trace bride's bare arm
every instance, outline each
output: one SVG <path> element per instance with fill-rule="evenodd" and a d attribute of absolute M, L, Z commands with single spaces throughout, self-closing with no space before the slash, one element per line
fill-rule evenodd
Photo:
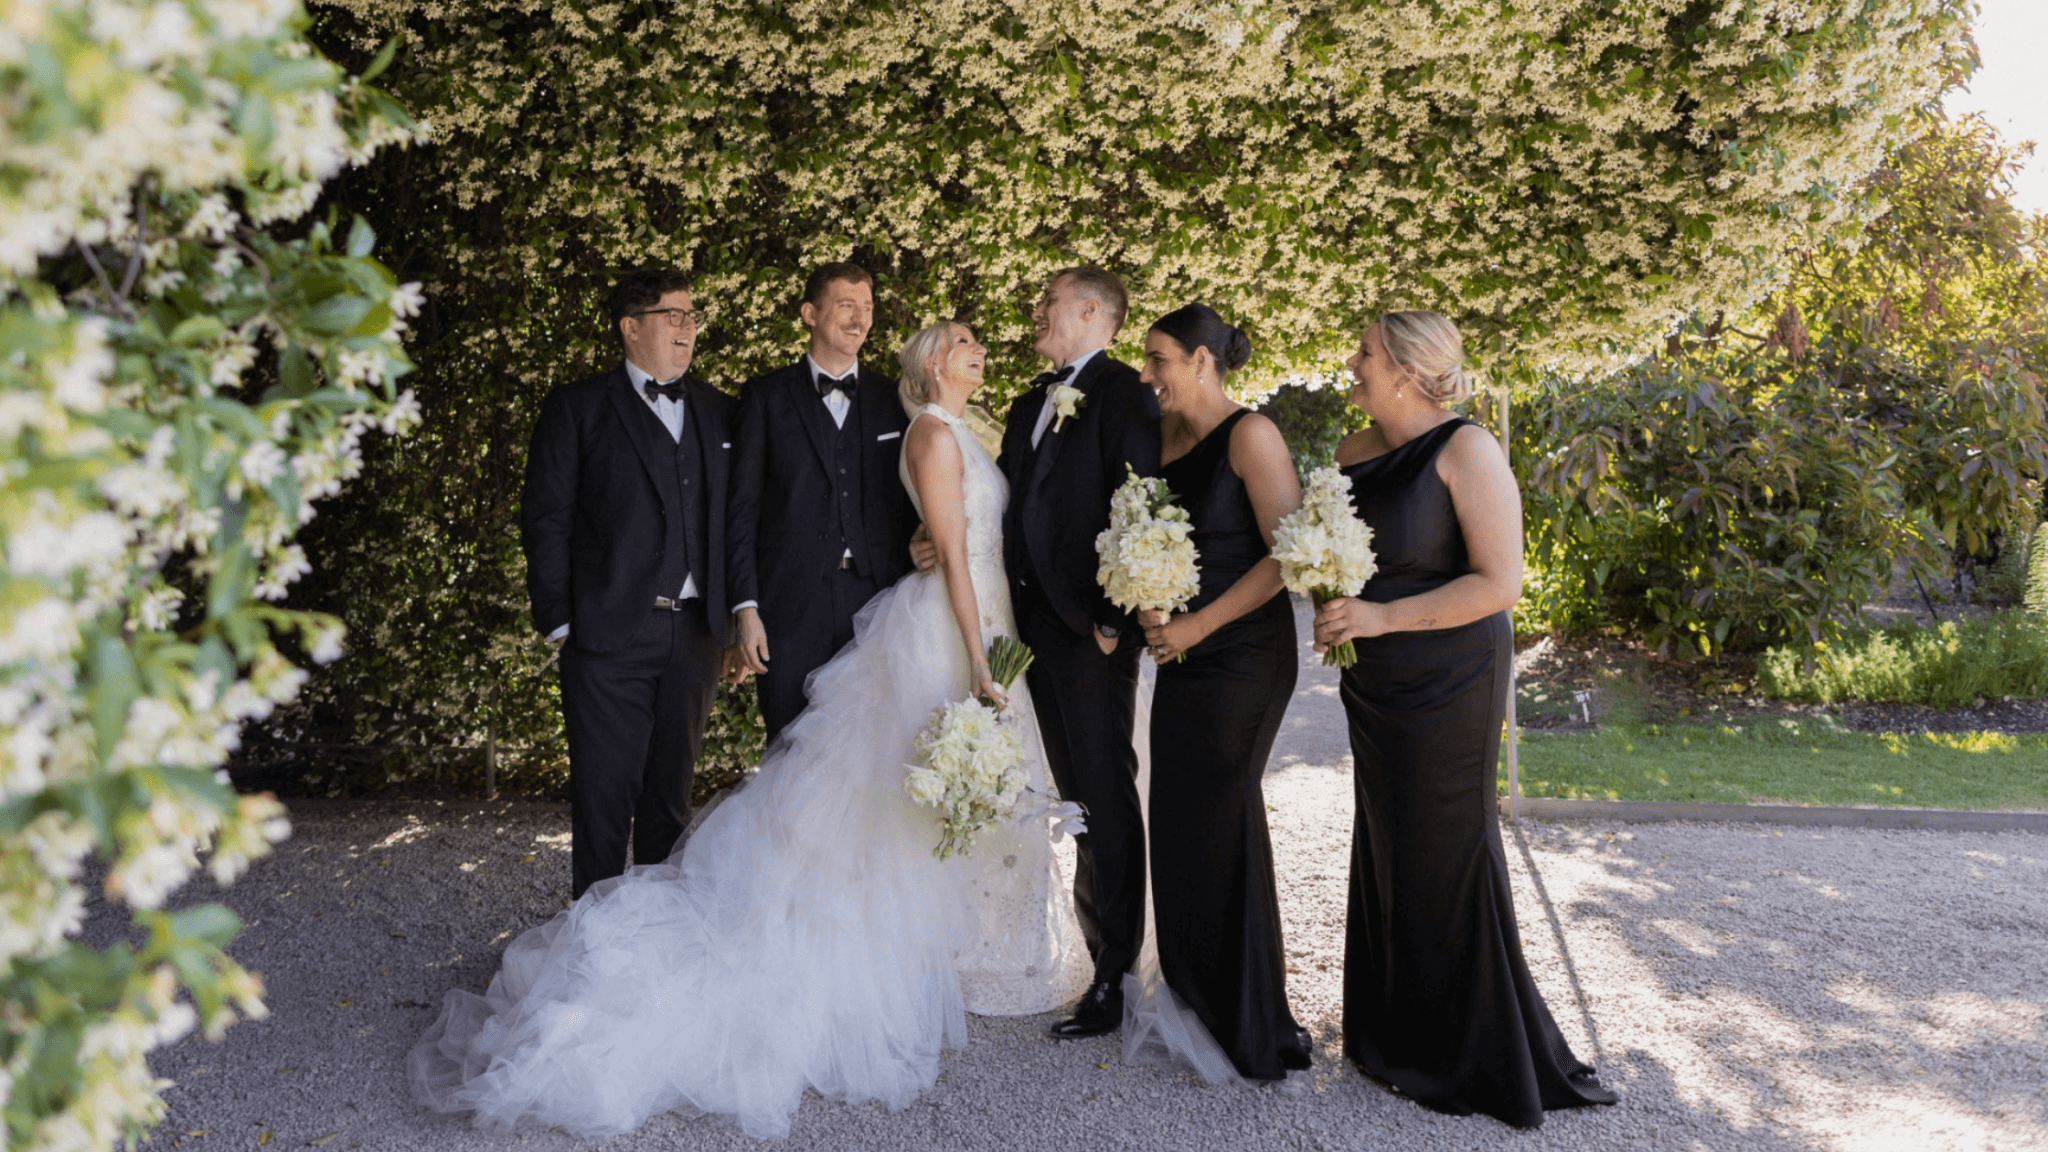
<path fill-rule="evenodd" d="M 975 694 L 1003 703 L 1004 695 L 991 679 L 981 634 L 979 610 L 968 562 L 968 529 L 964 506 L 964 458 L 951 430 L 937 419 L 916 420 L 906 437 L 904 449 L 911 477 L 925 515 L 925 526 L 935 550 L 955 620 L 968 652 Z"/>

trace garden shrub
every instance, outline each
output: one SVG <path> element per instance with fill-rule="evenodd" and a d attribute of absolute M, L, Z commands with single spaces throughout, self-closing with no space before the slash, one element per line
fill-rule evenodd
<path fill-rule="evenodd" d="M 1538 616 L 1561 629 L 1614 625 L 1641 630 L 1660 647 L 1681 652 L 1818 640 L 1855 626 L 1861 605 L 1882 595 L 1898 559 L 1929 583 L 1994 550 L 2002 527 L 2035 513 L 2048 462 L 2048 414 L 2039 380 L 2048 360 L 2048 225 L 2013 208 L 2004 190 L 2019 156 L 1977 119 L 1951 124 L 1934 121 L 1872 179 L 1891 204 L 1860 245 L 1795 252 L 1786 289 L 1745 314 L 1698 320 L 1673 336 L 1664 355 L 1602 380 L 1547 377 L 1517 398 L 1515 459 L 1524 487 Z"/>
<path fill-rule="evenodd" d="M 1840 638 L 1809 646 L 1785 646 L 1768 649 L 1759 660 L 1757 685 L 1768 696 L 1824 703 L 1851 701 L 1906 703 L 1947 709 L 2007 697 L 2048 697 L 2048 623 L 2024 612 L 2010 611 L 1991 617 L 1942 622 L 1931 627 L 1908 624 L 1849 632 Z"/>

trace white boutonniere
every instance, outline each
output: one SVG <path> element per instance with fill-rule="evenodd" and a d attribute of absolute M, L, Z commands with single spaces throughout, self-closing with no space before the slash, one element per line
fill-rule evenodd
<path fill-rule="evenodd" d="M 1075 416 L 1079 408 L 1085 403 L 1086 397 L 1079 389 L 1070 385 L 1062 384 L 1055 387 L 1051 397 L 1056 415 L 1053 430 L 1056 434 L 1060 429 L 1065 419 Z"/>

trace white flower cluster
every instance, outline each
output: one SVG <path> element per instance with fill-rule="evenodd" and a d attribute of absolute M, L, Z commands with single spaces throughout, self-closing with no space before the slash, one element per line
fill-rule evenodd
<path fill-rule="evenodd" d="M 104 889 L 154 926 L 118 1009 L 88 1008 L 76 1063 L 30 1061 L 57 1023 L 27 1001 L 7 1008 L 18 1059 L 0 1071 L 0 1102 L 59 1101 L 33 1120 L 24 1149 L 108 1149 L 163 1113 L 145 1053 L 188 1033 L 197 1019 L 180 986 L 208 1009 L 208 1032 L 262 1012 L 259 983 L 218 949 L 232 926 L 187 932 L 158 911 L 203 862 L 225 884 L 290 832 L 274 798 L 235 795 L 219 771 L 244 723 L 295 697 L 307 677 L 274 644 L 273 632 L 293 632 L 317 660 L 339 654 L 338 627 L 330 618 L 266 606 L 309 570 L 292 538 L 318 500 L 360 469 L 362 435 L 416 424 L 419 405 L 390 386 L 410 366 L 399 338 L 421 295 L 316 224 L 306 240 L 276 243 L 250 226 L 304 212 L 327 177 L 377 143 L 413 139 L 415 130 L 370 110 L 365 93 L 297 39 L 303 16 L 298 0 L 0 0 L 0 208 L 0 516 L 0 801 L 40 815 L 0 838 L 0 965 L 52 955 L 77 935 L 85 902 L 80 861 L 95 849 L 110 862 Z M 247 371 L 276 352 L 305 361 L 307 379 L 258 399 L 240 393 Z M 320 377 L 341 382 L 345 356 L 356 371 L 355 405 L 307 402 Z M 329 298 L 375 318 L 342 333 L 315 312 Z M 68 275 L 46 258 L 69 251 L 93 272 L 88 283 L 45 283 L 38 275 Z M 179 566 L 204 596 L 181 592 Z"/>
<path fill-rule="evenodd" d="M 1354 513 L 1350 481 L 1334 465 L 1313 469 L 1305 482 L 1302 506 L 1276 524 L 1271 554 L 1279 561 L 1287 590 L 1320 601 L 1357 594 L 1377 571 L 1371 528 Z M 1325 664 L 1346 668 L 1355 662 L 1355 648 L 1349 640 L 1332 647 L 1325 655 Z"/>
<path fill-rule="evenodd" d="M 1025 738 L 1017 717 L 1001 713 L 978 699 L 965 699 L 937 707 L 914 743 L 925 764 L 908 768 L 904 786 L 914 802 L 938 809 L 941 837 L 933 852 L 939 859 L 970 852 L 978 832 L 1013 813 L 1026 782 L 1024 770 Z"/>
<path fill-rule="evenodd" d="M 1097 578 L 1112 604 L 1127 611 L 1150 609 L 1170 613 L 1181 608 L 1201 591 L 1197 550 L 1191 538 L 1193 527 L 1185 510 L 1173 502 L 1172 494 L 1163 480 L 1141 478 L 1133 471 L 1112 496 L 1109 524 L 1094 541 L 1099 560 Z"/>

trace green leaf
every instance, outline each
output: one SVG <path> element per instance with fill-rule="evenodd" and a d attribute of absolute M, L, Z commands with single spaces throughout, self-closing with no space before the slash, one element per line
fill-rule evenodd
<path fill-rule="evenodd" d="M 226 333 L 226 327 L 218 317 L 207 313 L 189 317 L 178 323 L 169 336 L 170 343 L 185 347 L 215 339 Z"/>
<path fill-rule="evenodd" d="M 353 330 L 374 305 L 374 301 L 354 295 L 335 295 L 321 301 L 306 312 L 303 321 L 307 327 L 318 333 L 333 336 L 343 335 Z"/>
<path fill-rule="evenodd" d="M 181 936 L 197 938 L 217 948 L 225 948 L 240 931 L 242 924 L 238 916 L 224 905 L 208 904 L 181 910 L 172 917 L 171 926 Z"/>
<path fill-rule="evenodd" d="M 318 383 L 310 357 L 301 347 L 294 343 L 287 343 L 279 354 L 278 370 L 279 382 L 263 397 L 266 401 L 277 398 L 300 399 L 312 392 Z"/>
<path fill-rule="evenodd" d="M 369 256 L 375 245 L 375 233 L 365 218 L 359 215 L 353 219 L 346 243 L 346 253 L 351 257 L 361 258 Z"/>
<path fill-rule="evenodd" d="M 386 42 L 373 60 L 357 78 L 363 83 L 372 82 L 388 68 L 395 58 L 400 42 L 398 37 L 394 36 Z"/>
<path fill-rule="evenodd" d="M 130 707 L 142 690 L 131 650 L 117 635 L 101 635 L 92 645 L 92 716 L 99 756 L 102 762 L 109 757 L 124 731 Z"/>

